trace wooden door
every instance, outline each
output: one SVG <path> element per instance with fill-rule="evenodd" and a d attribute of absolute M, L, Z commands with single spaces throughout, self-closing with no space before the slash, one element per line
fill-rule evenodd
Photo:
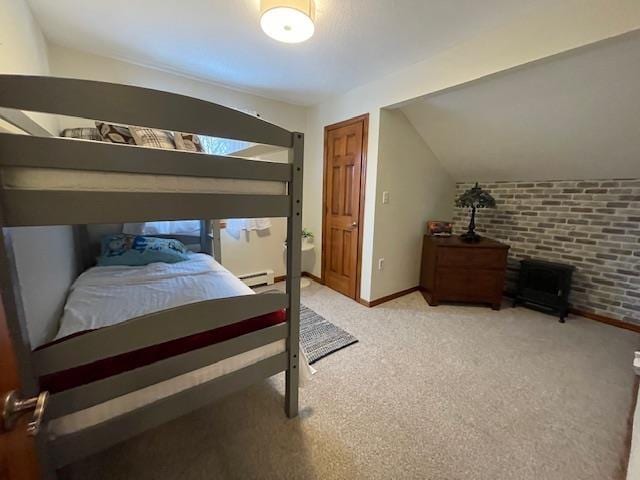
<path fill-rule="evenodd" d="M 5 432 L 0 424 L 0 480 L 31 480 L 40 478 L 40 470 L 37 458 L 35 439 L 27 434 L 27 424 L 31 417 L 28 413 L 20 417 L 13 429 Z M 17 368 L 17 361 L 8 330 L 4 308 L 0 300 L 0 404 L 6 392 L 19 389 L 19 378 Z"/>
<path fill-rule="evenodd" d="M 359 291 L 362 233 L 362 219 L 367 136 L 368 116 L 363 116 L 325 128 L 325 154 L 323 224 L 323 277 L 325 284 L 331 288 L 352 298 L 357 299 Z"/>

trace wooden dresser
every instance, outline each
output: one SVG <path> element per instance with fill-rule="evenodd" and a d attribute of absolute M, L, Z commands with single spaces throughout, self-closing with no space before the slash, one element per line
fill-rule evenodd
<path fill-rule="evenodd" d="M 499 309 L 501 304 L 509 246 L 484 237 L 478 243 L 466 243 L 457 236 L 445 237 L 436 237 L 424 235 L 423 245 L 420 284 L 422 293 L 429 304 L 435 306 L 444 301 L 480 303 L 490 304 L 493 309 Z"/>

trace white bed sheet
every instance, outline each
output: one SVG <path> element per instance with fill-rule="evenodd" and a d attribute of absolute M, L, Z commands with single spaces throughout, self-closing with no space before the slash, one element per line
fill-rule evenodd
<path fill-rule="evenodd" d="M 208 255 L 202 254 L 193 254 L 190 260 L 174 264 L 156 263 L 141 267 L 94 267 L 81 274 L 71 288 L 56 339 L 81 331 L 114 325 L 135 317 L 177 306 L 209 299 L 254 294 L 251 289 Z M 71 433 L 97 424 L 163 398 L 258 362 L 286 350 L 285 340 L 280 340 L 226 359 L 180 376 L 167 380 L 49 422 L 49 434 L 54 437 Z M 314 372 L 301 352 L 300 373 L 300 384 L 304 385 Z"/>
<path fill-rule="evenodd" d="M 44 169 L 16 167 L 2 168 L 2 177 L 3 187 L 7 189 L 38 190 L 140 192 L 200 193 L 286 195 L 286 183 L 277 181 L 228 179 L 178 176 L 101 172 L 59 169 Z"/>
<path fill-rule="evenodd" d="M 106 267 L 93 267 L 79 276 L 71 287 L 56 339 L 82 331 L 110 326 L 138 316 L 151 313 L 186 304 L 212 299 L 254 294 L 251 289 L 211 257 L 204 254 L 192 254 L 190 260 L 172 264 L 160 263 L 153 263 L 143 267 L 114 266 Z"/>

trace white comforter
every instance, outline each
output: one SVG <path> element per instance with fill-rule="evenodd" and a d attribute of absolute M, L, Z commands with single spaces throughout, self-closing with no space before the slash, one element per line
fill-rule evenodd
<path fill-rule="evenodd" d="M 173 264 L 155 263 L 142 267 L 111 266 L 91 268 L 78 277 L 71 288 L 56 339 L 81 331 L 114 325 L 135 317 L 190 303 L 211 299 L 253 294 L 254 292 L 240 280 L 209 256 L 204 254 L 193 254 L 190 260 Z"/>

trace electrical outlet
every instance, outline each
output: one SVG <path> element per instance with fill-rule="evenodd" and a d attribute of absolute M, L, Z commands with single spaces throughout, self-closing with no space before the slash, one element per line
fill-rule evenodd
<path fill-rule="evenodd" d="M 387 191 L 383 191 L 382 196 L 382 203 L 384 204 L 388 204 L 389 202 L 389 192 Z"/>
<path fill-rule="evenodd" d="M 384 258 L 380 258 L 378 261 L 378 270 L 383 270 L 384 266 Z"/>

